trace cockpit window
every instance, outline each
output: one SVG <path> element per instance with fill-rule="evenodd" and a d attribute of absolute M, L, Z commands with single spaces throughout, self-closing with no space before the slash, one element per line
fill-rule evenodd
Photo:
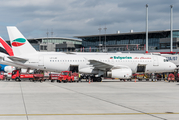
<path fill-rule="evenodd" d="M 17 71 L 13 71 L 12 74 L 12 75 L 16 74 Z"/>
<path fill-rule="evenodd" d="M 168 60 L 166 59 L 164 59 L 164 62 L 168 62 Z"/>

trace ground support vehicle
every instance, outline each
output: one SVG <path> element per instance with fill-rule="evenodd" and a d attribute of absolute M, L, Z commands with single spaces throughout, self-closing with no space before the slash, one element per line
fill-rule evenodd
<path fill-rule="evenodd" d="M 72 72 L 72 76 L 74 76 L 74 81 L 72 82 L 77 82 L 75 81 L 79 82 L 79 73 L 75 73 L 77 72 L 73 73 Z"/>
<path fill-rule="evenodd" d="M 59 74 L 55 73 L 51 73 L 49 76 L 49 80 L 51 80 L 51 82 L 58 81 L 56 82 L 60 82 L 58 80 L 58 78 L 60 74 L 58 73 Z"/>
<path fill-rule="evenodd" d="M 1 71 L 0 74 L 0 80 L 5 80 L 5 76 L 3 71 Z"/>
<path fill-rule="evenodd" d="M 96 77 L 95 75 L 81 74 L 81 78 L 79 79 L 86 79 L 86 80 L 88 83 L 90 79 L 91 82 L 101 82 L 102 81 L 102 77 L 100 76 L 101 77 Z M 109 78 L 112 79 L 114 78 Z M 107 77 L 106 79 L 108 79 Z"/>
<path fill-rule="evenodd" d="M 101 82 L 102 80 L 102 78 L 101 77 L 89 76 L 91 77 L 86 79 L 93 81 L 91 82 Z"/>
<path fill-rule="evenodd" d="M 44 81 L 49 80 L 50 76 L 50 72 L 46 71 L 42 71 L 44 72 Z"/>
<path fill-rule="evenodd" d="M 178 83 L 179 81 L 179 73 L 175 74 L 175 79 Z"/>
<path fill-rule="evenodd" d="M 163 80 L 163 75 L 162 74 L 158 74 L 156 75 L 157 81 L 159 81 Z"/>
<path fill-rule="evenodd" d="M 5 80 L 11 81 L 10 80 L 12 76 L 12 72 L 7 72 L 9 73 L 4 73 L 5 77 Z"/>
<path fill-rule="evenodd" d="M 23 80 L 28 79 L 32 81 L 41 81 L 39 82 L 43 81 L 44 75 L 43 74 L 39 74 L 35 73 L 37 74 L 22 73 L 21 74 L 20 70 L 14 70 L 12 73 L 12 77 L 11 78 L 16 81 L 20 81 Z"/>
<path fill-rule="evenodd" d="M 175 77 L 174 74 L 170 73 L 168 76 L 168 82 L 172 82 L 170 81 L 174 82 L 175 81 Z"/>
<path fill-rule="evenodd" d="M 73 82 L 77 81 L 78 83 L 78 78 L 79 74 L 77 73 L 73 73 L 70 71 L 62 71 L 58 78 L 57 82 L 65 82 L 63 83 L 69 82 Z"/>
<path fill-rule="evenodd" d="M 143 79 L 147 81 L 149 81 L 150 77 L 150 74 L 144 74 L 137 73 L 133 74 L 133 79 L 137 79 L 138 81 L 142 81 Z"/>

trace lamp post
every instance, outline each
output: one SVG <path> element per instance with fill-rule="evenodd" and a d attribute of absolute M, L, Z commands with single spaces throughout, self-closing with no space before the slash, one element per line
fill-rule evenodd
<path fill-rule="evenodd" d="M 105 53 L 106 51 L 106 29 L 107 31 L 106 25 L 104 29 L 105 31 Z"/>
<path fill-rule="evenodd" d="M 170 45 L 171 49 L 170 47 L 170 52 L 173 52 L 173 30 L 172 32 L 173 28 L 173 5 L 170 5 L 171 10 L 170 19 L 170 26 L 171 34 L 170 32 L 171 36 L 171 45 L 170 43 L 171 47 Z"/>
<path fill-rule="evenodd" d="M 146 4 L 146 53 L 148 53 L 148 4 Z"/>
<path fill-rule="evenodd" d="M 98 31 L 99 29 L 99 53 L 101 50 L 101 36 L 100 33 L 101 35 L 101 30 L 103 29 L 99 28 Z"/>

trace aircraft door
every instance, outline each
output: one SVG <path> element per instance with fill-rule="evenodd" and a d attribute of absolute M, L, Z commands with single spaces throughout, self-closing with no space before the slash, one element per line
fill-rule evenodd
<path fill-rule="evenodd" d="M 70 65 L 70 71 L 74 72 L 78 72 L 79 70 L 78 69 L 78 65 Z"/>
<path fill-rule="evenodd" d="M 146 65 L 138 65 L 137 68 L 137 73 L 142 73 L 140 72 L 144 73 L 146 68 Z"/>
<path fill-rule="evenodd" d="M 159 65 L 158 61 L 158 57 L 157 56 L 153 56 L 153 66 L 158 66 Z"/>
<path fill-rule="evenodd" d="M 44 66 L 44 57 L 43 56 L 39 56 L 38 66 Z"/>

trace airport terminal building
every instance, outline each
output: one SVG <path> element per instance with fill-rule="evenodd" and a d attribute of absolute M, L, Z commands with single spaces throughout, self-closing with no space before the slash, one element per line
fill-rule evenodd
<path fill-rule="evenodd" d="M 106 39 L 106 47 L 107 51 L 130 51 L 145 50 L 146 38 L 146 32 L 133 32 L 133 30 L 132 30 L 128 33 L 121 33 L 118 31 L 117 33 L 113 34 L 106 34 L 96 35 L 78 36 L 74 36 L 77 38 L 82 39 L 82 43 L 83 47 L 92 49 L 93 48 L 97 48 L 104 49 L 105 45 L 105 37 Z M 149 31 L 148 34 L 148 41 L 149 51 L 151 50 L 155 50 L 170 49 L 170 39 L 171 33 L 170 35 L 170 30 L 165 30 L 161 31 Z M 173 48 L 176 52 L 177 49 L 179 49 L 179 30 L 173 30 Z"/>
<path fill-rule="evenodd" d="M 131 31 L 127 33 L 122 33 L 118 32 L 114 34 L 108 34 L 80 36 L 76 36 L 74 37 L 79 39 L 70 38 L 52 37 L 37 38 L 29 39 L 28 40 L 34 48 L 38 51 L 45 51 L 64 52 L 71 52 L 75 51 L 80 52 L 84 51 L 85 52 L 97 52 L 101 51 L 102 52 L 105 48 L 106 47 L 107 52 L 118 52 L 133 51 L 135 52 L 140 51 L 138 52 L 143 51 L 145 50 L 146 38 L 146 32 L 135 32 Z M 148 36 L 148 40 L 149 52 L 152 51 L 169 51 L 170 47 L 170 38 L 171 34 L 170 30 L 164 30 L 162 31 L 149 31 Z M 175 52 L 179 52 L 179 30 L 173 30 L 173 51 Z M 6 41 L 9 43 L 10 45 L 10 41 Z M 106 40 L 106 44 L 105 46 L 105 42 Z"/>

